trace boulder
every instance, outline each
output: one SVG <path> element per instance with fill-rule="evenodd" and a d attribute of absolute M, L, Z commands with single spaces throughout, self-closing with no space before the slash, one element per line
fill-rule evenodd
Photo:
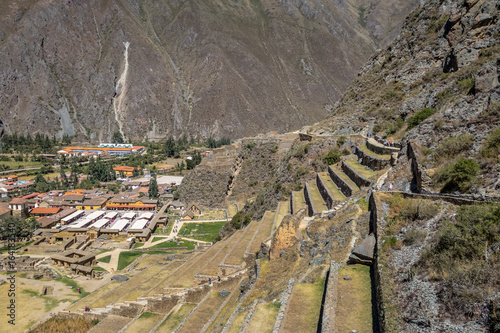
<path fill-rule="evenodd" d="M 353 249 L 349 258 L 349 263 L 354 263 L 371 264 L 373 260 L 374 254 L 374 249 L 376 241 L 374 234 L 370 234 L 359 244 L 355 247 Z"/>
<path fill-rule="evenodd" d="M 225 297 L 229 296 L 230 292 L 226 289 L 224 289 L 220 291 L 219 294 L 220 297 Z"/>
<path fill-rule="evenodd" d="M 129 278 L 127 276 L 123 275 L 116 275 L 111 278 L 111 281 L 118 282 L 124 282 L 128 280 Z"/>

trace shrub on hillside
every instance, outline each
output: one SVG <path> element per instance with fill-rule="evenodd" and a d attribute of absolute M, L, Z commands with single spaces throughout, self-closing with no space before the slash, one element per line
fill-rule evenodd
<path fill-rule="evenodd" d="M 447 193 L 457 191 L 464 193 L 468 192 L 472 185 L 473 181 L 479 173 L 479 165 L 472 159 L 461 158 L 457 162 L 447 166 L 443 168 L 443 169 L 436 173 L 435 180 L 439 183 L 445 183 L 441 191 L 443 193 Z"/>
<path fill-rule="evenodd" d="M 454 221 L 449 219 L 439 230 L 435 240 L 429 248 L 425 251 L 417 265 L 422 272 L 444 282 L 444 287 L 439 295 L 445 306 L 463 317 L 472 317 L 479 312 L 481 308 L 492 296 L 500 291 L 498 276 L 500 269 L 500 252 L 496 249 L 495 244 L 500 244 L 500 203 L 492 205 L 470 206 L 460 207 Z"/>
<path fill-rule="evenodd" d="M 500 127 L 497 128 L 488 135 L 486 142 L 481 150 L 481 155 L 485 157 L 492 158 L 494 158 L 500 155 Z"/>
<path fill-rule="evenodd" d="M 323 157 L 323 162 L 324 160 L 325 164 L 330 165 L 334 164 L 340 161 L 340 157 L 341 155 L 338 149 L 333 149 L 329 151 L 328 154 Z"/>
<path fill-rule="evenodd" d="M 432 108 L 424 108 L 411 117 L 407 120 L 408 125 L 408 129 L 411 129 L 415 127 L 419 124 L 424 120 L 428 118 L 438 111 L 437 110 Z"/>
<path fill-rule="evenodd" d="M 449 137 L 441 142 L 434 152 L 433 157 L 435 161 L 436 161 L 442 158 L 454 157 L 472 148 L 473 141 L 473 137 L 474 136 L 470 135 L 463 134 L 457 137 Z"/>

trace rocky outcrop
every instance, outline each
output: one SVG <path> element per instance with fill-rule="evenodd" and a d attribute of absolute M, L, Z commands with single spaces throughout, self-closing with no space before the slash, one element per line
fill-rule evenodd
<path fill-rule="evenodd" d="M 359 244 L 355 247 L 354 247 L 349 256 L 349 263 L 356 263 L 370 265 L 372 264 L 374 257 L 374 253 L 376 241 L 374 234 L 370 234 Z"/>
<path fill-rule="evenodd" d="M 297 212 L 294 216 L 290 215 L 285 216 L 283 220 L 278 228 L 272 237 L 269 253 L 270 260 L 272 260 L 280 257 L 282 252 L 287 249 L 296 244 L 298 240 L 296 236 L 297 231 L 301 220 L 306 214 L 306 209 L 302 209 L 301 211 Z"/>

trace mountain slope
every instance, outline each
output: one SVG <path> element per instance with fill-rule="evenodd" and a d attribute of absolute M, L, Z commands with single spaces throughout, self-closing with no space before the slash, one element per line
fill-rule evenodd
<path fill-rule="evenodd" d="M 0 5 L 0 80 L 4 89 L 0 99 L 0 118 L 6 131 L 22 133 L 37 132 L 77 135 L 82 139 L 107 141 L 117 129 L 130 139 L 159 138 L 169 135 L 223 136 L 240 137 L 270 130 L 287 131 L 324 118 L 377 45 L 384 45 L 398 29 L 403 16 L 413 8 L 417 1 L 392 1 L 386 2 L 362 0 L 338 1 L 240 0 L 211 2 L 207 1 L 147 0 L 138 2 L 123 0 L 87 1 L 80 0 L 61 3 L 48 0 L 24 0 Z M 382 20 L 389 14 L 395 16 L 393 20 Z"/>

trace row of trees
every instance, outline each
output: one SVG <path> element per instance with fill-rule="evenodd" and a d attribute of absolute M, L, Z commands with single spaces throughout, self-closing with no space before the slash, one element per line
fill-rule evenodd
<path fill-rule="evenodd" d="M 45 134 L 37 133 L 34 138 L 28 133 L 26 136 L 22 135 L 17 135 L 17 133 L 10 134 L 12 135 L 7 134 L 3 135 L 1 139 L 2 147 L 4 152 L 10 150 L 11 148 L 18 152 L 27 152 L 40 151 L 44 153 L 49 153 L 53 152 L 53 148 L 57 146 L 67 145 L 71 145 L 71 137 L 65 134 L 61 140 L 57 139 L 55 135 L 52 138 Z"/>

